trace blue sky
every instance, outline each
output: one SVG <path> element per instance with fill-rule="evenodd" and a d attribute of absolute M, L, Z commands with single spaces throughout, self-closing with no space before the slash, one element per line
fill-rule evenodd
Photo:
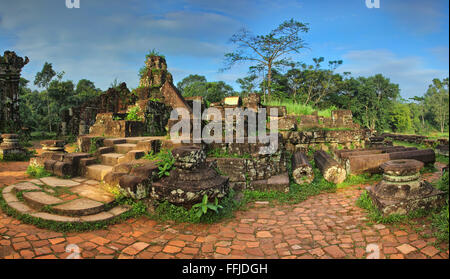
<path fill-rule="evenodd" d="M 367 76 L 381 73 L 400 85 L 401 95 L 405 98 L 423 94 L 433 78 L 443 78 L 449 76 L 449 0 L 380 0 L 380 8 L 367 9 L 365 0 L 328 1 L 274 0 L 190 0 L 178 1 L 129 0 L 81 0 L 81 9 L 66 9 L 65 0 L 0 0 L 0 51 L 13 50 L 22 56 L 28 56 L 31 61 L 23 70 L 23 76 L 31 81 L 46 61 L 51 62 L 56 70 L 66 72 L 65 78 L 75 81 L 84 78 L 94 81 L 97 87 L 106 90 L 115 78 L 126 82 L 131 89 L 138 85 L 138 72 L 144 61 L 145 54 L 151 49 L 156 49 L 166 56 L 169 70 L 174 76 L 175 83 L 190 74 L 205 75 L 209 81 L 223 80 L 239 90 L 235 80 L 246 75 L 249 65 L 243 64 L 222 73 L 218 71 L 223 65 L 224 54 L 232 50 L 229 38 L 243 26 L 257 34 L 267 34 L 285 20 L 292 18 L 310 25 L 310 32 L 303 36 L 309 48 L 292 58 L 297 61 L 311 63 L 313 58 L 322 56 L 327 60 L 344 60 L 339 72 L 349 71 L 355 76 Z"/>

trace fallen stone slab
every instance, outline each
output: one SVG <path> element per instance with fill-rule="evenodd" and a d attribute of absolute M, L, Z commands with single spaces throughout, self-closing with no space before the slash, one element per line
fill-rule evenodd
<path fill-rule="evenodd" d="M 339 158 L 341 155 L 342 154 L 350 152 L 366 151 L 373 150 L 382 150 L 383 148 L 381 147 L 375 148 L 375 147 L 373 148 L 363 148 L 349 149 L 345 149 L 335 150 L 334 152 L 335 158 Z M 405 146 L 394 146 L 390 147 L 384 147 L 385 150 L 386 149 L 392 149 L 392 150 L 405 148 Z"/>
<path fill-rule="evenodd" d="M 289 177 L 287 173 L 283 173 L 285 174 L 276 175 L 264 180 L 260 180 L 252 181 L 249 186 L 250 191 L 251 190 L 262 191 L 278 191 L 288 193 L 290 189 L 289 182 Z"/>
<path fill-rule="evenodd" d="M 292 168 L 292 174 L 294 181 L 298 184 L 310 183 L 313 181 L 314 177 L 314 173 L 312 168 L 306 156 L 303 152 L 295 152 L 292 157 L 292 162 L 291 160 Z"/>
<path fill-rule="evenodd" d="M 378 154 L 390 153 L 407 151 L 419 150 L 415 147 L 406 147 L 402 148 L 397 148 L 393 149 L 389 148 L 385 148 L 372 150 L 363 151 L 351 152 L 342 153 L 338 161 L 343 165 L 345 165 L 346 164 L 349 157 L 365 155 Z"/>
<path fill-rule="evenodd" d="M 347 173 L 345 169 L 335 160 L 327 153 L 321 150 L 319 150 L 314 153 L 314 158 L 316 166 L 317 166 L 326 180 L 333 183 L 338 184 L 343 182 L 346 178 Z"/>
<path fill-rule="evenodd" d="M 356 174 L 360 174 L 365 172 L 374 173 L 381 173 L 379 166 L 384 163 L 391 160 L 408 159 L 412 159 L 420 161 L 426 164 L 434 164 L 435 160 L 435 152 L 431 149 L 427 149 L 423 150 L 415 150 L 399 152 L 376 154 L 365 155 L 355 156 L 349 157 L 347 161 L 345 166 L 347 173 Z"/>

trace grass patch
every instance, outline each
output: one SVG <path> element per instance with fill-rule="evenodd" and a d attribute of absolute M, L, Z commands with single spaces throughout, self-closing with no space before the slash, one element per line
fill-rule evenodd
<path fill-rule="evenodd" d="M 343 188 L 354 185 L 365 184 L 372 184 L 373 182 L 377 182 L 381 180 L 383 175 L 379 174 L 374 174 L 372 175 L 365 173 L 362 174 L 358 175 L 351 175 L 347 176 L 346 180 L 343 182 L 337 185 L 337 188 Z"/>
<path fill-rule="evenodd" d="M 331 117 L 331 112 L 337 108 L 333 106 L 331 107 L 326 109 L 318 110 L 309 105 L 299 104 L 294 103 L 291 101 L 279 101 L 273 100 L 275 101 L 270 101 L 265 103 L 264 105 L 271 106 L 285 106 L 288 114 L 303 115 L 309 115 L 313 114 L 313 112 L 317 110 L 319 116 L 327 117 Z"/>
<path fill-rule="evenodd" d="M 224 219 L 233 217 L 233 212 L 240 207 L 240 203 L 235 200 L 234 197 L 235 193 L 231 188 L 228 195 L 222 199 L 219 203 L 222 207 L 217 213 L 211 210 L 209 210 L 204 214 L 200 216 L 197 215 L 197 211 L 195 208 L 187 209 L 181 206 L 177 206 L 170 203 L 168 201 L 156 203 L 154 213 L 150 215 L 151 218 L 162 221 L 172 220 L 176 222 L 201 223 L 214 223 Z"/>
<path fill-rule="evenodd" d="M 45 170 L 44 166 L 39 165 L 35 164 L 30 164 L 27 168 L 26 173 L 32 177 L 35 178 L 40 178 L 52 176 L 52 173 L 49 172 Z"/>
<path fill-rule="evenodd" d="M 251 157 L 251 155 L 250 154 L 246 154 L 238 155 L 240 154 L 231 153 L 226 150 L 224 150 L 220 148 L 216 148 L 208 150 L 207 155 L 207 157 L 222 158 L 241 158 L 250 159 Z"/>
<path fill-rule="evenodd" d="M 308 184 L 304 184 L 300 185 L 293 182 L 290 183 L 290 191 L 287 193 L 276 191 L 259 191 L 247 190 L 243 191 L 244 196 L 243 199 L 244 204 L 255 201 L 265 201 L 290 204 L 293 204 L 301 202 L 312 196 L 320 194 L 322 192 L 335 192 L 337 188 L 336 184 L 326 181 L 319 170 L 315 165 L 314 161 L 309 162 L 313 168 L 314 176 L 314 180 Z M 292 173 L 291 164 L 287 164 L 288 172 L 290 177 L 290 181 L 293 181 L 292 177 Z M 291 161 L 291 154 L 287 154 L 287 162 Z"/>

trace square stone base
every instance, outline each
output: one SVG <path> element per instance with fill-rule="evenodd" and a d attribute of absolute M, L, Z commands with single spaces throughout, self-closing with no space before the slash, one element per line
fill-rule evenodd
<path fill-rule="evenodd" d="M 25 155 L 27 154 L 25 150 L 21 148 L 0 148 L 0 159 L 7 158 L 10 156 L 19 155 L 27 156 Z"/>
<path fill-rule="evenodd" d="M 381 211 L 383 215 L 400 214 L 405 215 L 415 210 L 419 209 L 423 209 L 428 210 L 434 208 L 438 208 L 444 205 L 445 201 L 445 195 L 442 191 L 435 189 L 429 194 L 417 199 L 401 200 L 396 201 L 392 200 L 381 199 L 375 196 L 372 190 L 372 187 L 367 187 L 366 189 L 370 197 L 379 210 Z"/>

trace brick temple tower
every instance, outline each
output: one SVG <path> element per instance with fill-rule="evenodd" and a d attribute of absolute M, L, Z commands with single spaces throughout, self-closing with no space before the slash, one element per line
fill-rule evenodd
<path fill-rule="evenodd" d="M 18 132 L 21 126 L 19 115 L 19 85 L 21 70 L 29 61 L 28 57 L 23 58 L 16 55 L 16 52 L 5 51 L 3 56 L 0 55 L 0 131 L 7 132 Z"/>

